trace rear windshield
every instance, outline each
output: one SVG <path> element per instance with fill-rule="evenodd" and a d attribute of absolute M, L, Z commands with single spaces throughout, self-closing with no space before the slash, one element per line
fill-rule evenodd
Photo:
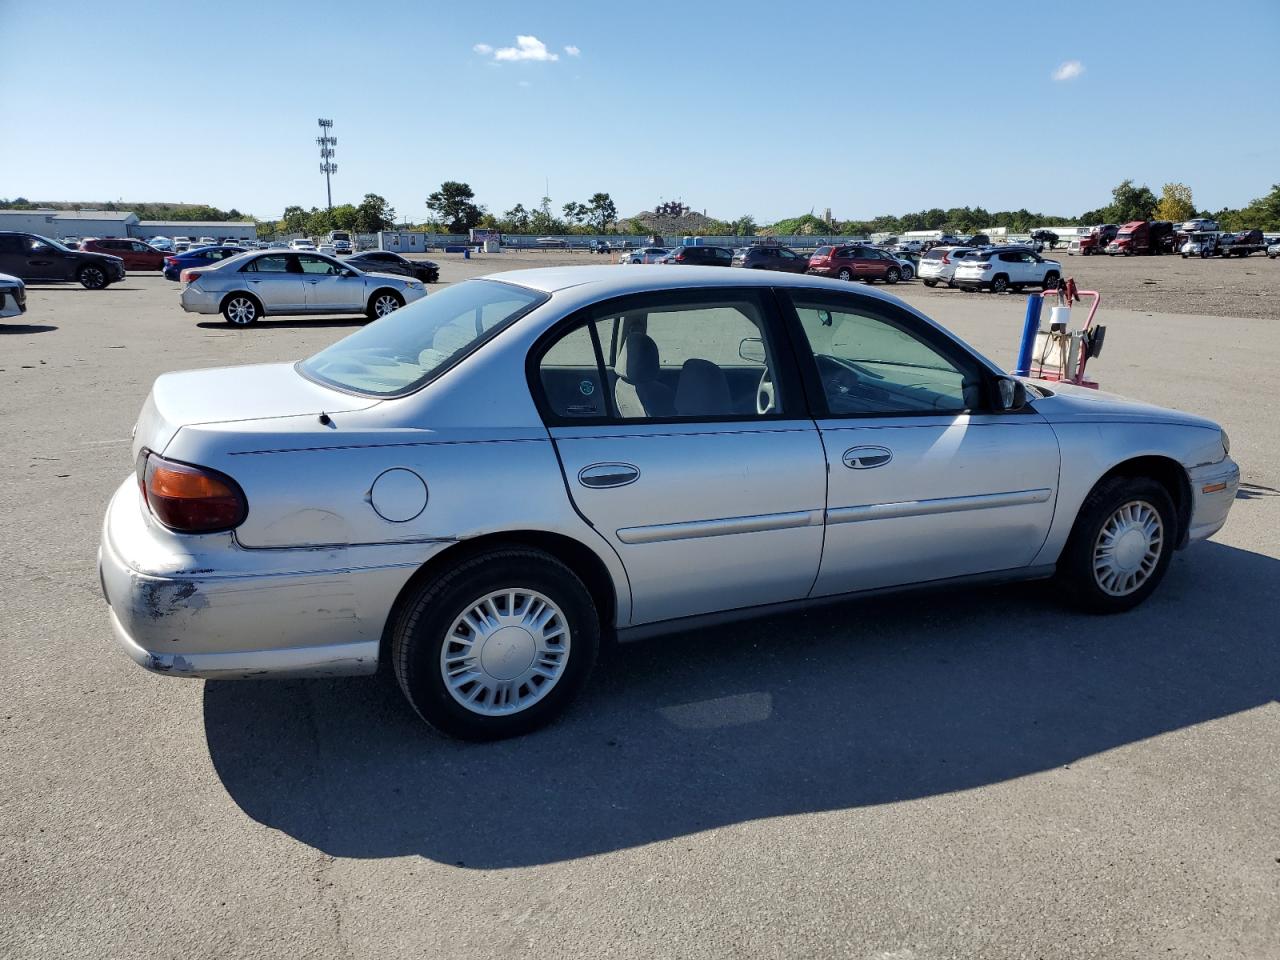
<path fill-rule="evenodd" d="M 517 285 L 489 280 L 471 280 L 451 286 L 378 320 L 297 365 L 306 377 L 343 390 L 370 396 L 394 396 L 410 393 L 436 378 L 503 328 L 547 299 L 545 294 Z"/>
<path fill-rule="evenodd" d="M 948 251 L 942 248 L 935 247 L 925 253 L 923 258 L 927 260 L 941 260 L 946 256 Z"/>
<path fill-rule="evenodd" d="M 814 256 L 830 256 L 833 248 L 830 246 L 820 246 L 815 251 Z"/>

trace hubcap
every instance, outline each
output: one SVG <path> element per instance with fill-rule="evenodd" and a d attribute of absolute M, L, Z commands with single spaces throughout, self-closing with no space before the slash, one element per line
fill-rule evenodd
<path fill-rule="evenodd" d="M 388 295 L 384 295 L 375 301 L 375 312 L 378 317 L 384 316 L 398 309 L 399 303 L 395 298 Z"/>
<path fill-rule="evenodd" d="M 546 696 L 564 673 L 570 650 L 570 633 L 563 612 L 548 598 L 538 592 L 518 587 L 496 591 L 477 600 L 453 621 L 441 651 L 440 667 L 446 687 L 456 701 L 473 714 L 497 716 L 523 711 Z"/>
<path fill-rule="evenodd" d="M 104 279 L 104 275 L 94 267 L 85 271 L 85 277 L 89 286 L 94 287 L 100 286 Z"/>
<path fill-rule="evenodd" d="M 1093 551 L 1094 576 L 1099 587 L 1107 594 L 1119 597 L 1131 594 L 1145 583 L 1157 566 L 1162 553 L 1164 530 L 1160 515 L 1151 504 L 1145 501 L 1130 501 L 1117 509 L 1103 525 Z"/>
<path fill-rule="evenodd" d="M 227 310 L 227 314 L 232 323 L 239 324 L 248 324 L 253 320 L 256 311 L 252 302 L 244 298 L 236 298 L 229 303 Z"/>

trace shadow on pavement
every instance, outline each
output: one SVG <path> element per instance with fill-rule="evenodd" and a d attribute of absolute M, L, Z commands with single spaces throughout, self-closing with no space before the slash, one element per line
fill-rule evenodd
<path fill-rule="evenodd" d="M 203 702 L 208 748 L 223 785 L 249 817 L 336 857 L 418 856 L 480 869 L 526 866 L 598 854 L 760 818 L 902 801 L 997 783 L 1266 703 L 1280 696 L 1280 647 L 1274 640 L 1280 605 L 1280 561 L 1210 542 L 1176 556 L 1165 584 L 1143 608 L 1119 617 L 1088 617 L 1064 611 L 1045 584 L 872 600 L 623 647 L 608 654 L 576 707 L 559 724 L 519 740 L 479 746 L 445 740 L 424 727 L 386 678 L 304 682 L 207 682 Z"/>
<path fill-rule="evenodd" d="M 8 324 L 0 319 L 0 335 L 7 334 L 35 334 L 57 330 L 58 326 L 43 324 Z"/>
<path fill-rule="evenodd" d="M 221 330 L 238 329 L 268 330 L 273 328 L 292 329 L 355 327 L 367 325 L 370 321 L 367 317 L 314 317 L 291 319 L 285 319 L 267 316 L 249 327 L 235 327 L 222 321 L 200 321 L 195 325 L 200 328 Z"/>

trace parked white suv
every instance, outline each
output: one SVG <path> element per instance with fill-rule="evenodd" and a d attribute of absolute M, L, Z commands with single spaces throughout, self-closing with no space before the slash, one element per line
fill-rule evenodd
<path fill-rule="evenodd" d="M 933 247 L 920 258 L 918 271 L 919 276 L 926 286 L 933 287 L 940 283 L 945 283 L 950 287 L 955 288 L 955 272 L 961 258 L 977 248 L 962 246 Z"/>
<path fill-rule="evenodd" d="M 1044 259 L 1027 247 L 1004 247 L 980 250 L 969 254 L 960 262 L 955 271 L 955 284 L 966 291 L 989 289 L 996 294 L 1030 285 L 1048 288 L 1056 285 L 1061 275 L 1061 265 L 1058 261 Z"/>

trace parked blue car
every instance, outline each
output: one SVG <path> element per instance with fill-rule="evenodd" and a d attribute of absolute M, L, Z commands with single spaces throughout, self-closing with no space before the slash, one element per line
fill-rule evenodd
<path fill-rule="evenodd" d="M 205 267 L 248 251 L 246 247 L 231 245 L 217 245 L 201 247 L 166 257 L 163 275 L 167 280 L 178 281 L 182 270 L 189 268 Z"/>

